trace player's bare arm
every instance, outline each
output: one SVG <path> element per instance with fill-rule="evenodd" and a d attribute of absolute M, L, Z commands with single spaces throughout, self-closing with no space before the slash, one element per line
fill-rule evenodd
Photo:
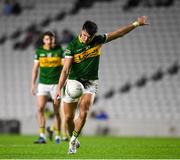
<path fill-rule="evenodd" d="M 107 36 L 107 42 L 111 41 L 117 38 L 121 37 L 125 35 L 134 29 L 139 26 L 147 25 L 148 24 L 147 19 L 148 21 L 148 17 L 146 16 L 142 16 L 140 17 L 134 22 L 133 23 L 126 26 L 121 27 L 115 31 L 113 32 L 108 33 Z"/>
<path fill-rule="evenodd" d="M 35 95 L 36 81 L 38 73 L 39 63 L 39 61 L 34 61 L 33 67 L 32 70 L 32 74 L 31 87 L 31 91 L 32 95 Z"/>
<path fill-rule="evenodd" d="M 70 57 L 64 59 L 64 64 L 61 74 L 58 85 L 57 93 L 55 98 L 54 103 L 57 103 L 57 98 L 61 96 L 61 90 L 63 87 L 67 79 L 69 72 L 69 71 L 71 67 L 72 61 L 73 63 L 73 58 L 68 58 Z"/>

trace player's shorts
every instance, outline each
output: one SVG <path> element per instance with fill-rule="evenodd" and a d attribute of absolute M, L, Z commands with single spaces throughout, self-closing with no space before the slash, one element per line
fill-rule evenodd
<path fill-rule="evenodd" d="M 45 84 L 39 83 L 37 89 L 37 96 L 42 96 L 42 95 L 50 97 L 52 99 L 54 99 L 57 92 L 57 86 L 59 85 L 55 84 L 52 84 L 48 85 L 50 84 Z"/>
<path fill-rule="evenodd" d="M 89 80 L 87 81 L 80 81 L 83 85 L 84 86 L 83 93 L 84 94 L 85 94 L 89 93 L 93 95 L 94 98 L 97 92 L 98 84 L 98 80 Z M 62 97 L 63 102 L 69 103 L 78 102 L 79 100 L 79 98 L 72 98 L 68 95 L 66 90 L 66 86 L 65 85 Z M 70 80 L 68 78 L 67 83 L 68 83 L 72 80 Z"/>

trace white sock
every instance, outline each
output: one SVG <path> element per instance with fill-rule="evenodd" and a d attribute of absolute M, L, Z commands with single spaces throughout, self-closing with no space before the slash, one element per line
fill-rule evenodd
<path fill-rule="evenodd" d="M 45 140 L 46 138 L 46 137 L 44 133 L 40 133 L 40 137 L 44 138 Z"/>
<path fill-rule="evenodd" d="M 73 136 L 71 137 L 71 141 L 75 141 L 77 137 Z"/>
<path fill-rule="evenodd" d="M 57 136 L 56 134 L 55 139 L 60 139 L 60 136 Z"/>

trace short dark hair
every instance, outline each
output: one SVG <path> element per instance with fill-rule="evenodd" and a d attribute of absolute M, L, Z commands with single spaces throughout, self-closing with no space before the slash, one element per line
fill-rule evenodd
<path fill-rule="evenodd" d="M 43 37 L 47 35 L 47 36 L 54 37 L 56 35 L 54 33 L 50 31 L 47 31 L 43 33 Z"/>
<path fill-rule="evenodd" d="M 45 36 L 49 36 L 51 38 L 55 36 L 55 34 L 54 33 L 50 31 L 45 31 L 47 32 L 42 33 L 39 40 L 41 42 L 38 44 L 43 45 L 43 40 Z"/>
<path fill-rule="evenodd" d="M 96 33 L 97 33 L 98 28 L 96 23 L 95 23 L 91 21 L 88 20 L 86 21 L 85 22 L 83 25 L 82 29 L 85 30 L 86 30 L 87 33 L 91 36 L 95 34 Z"/>

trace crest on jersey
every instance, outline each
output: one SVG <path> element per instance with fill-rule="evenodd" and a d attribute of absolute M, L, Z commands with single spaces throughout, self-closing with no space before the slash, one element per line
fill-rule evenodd
<path fill-rule="evenodd" d="M 52 53 L 51 52 L 47 54 L 47 57 L 52 57 Z"/>

